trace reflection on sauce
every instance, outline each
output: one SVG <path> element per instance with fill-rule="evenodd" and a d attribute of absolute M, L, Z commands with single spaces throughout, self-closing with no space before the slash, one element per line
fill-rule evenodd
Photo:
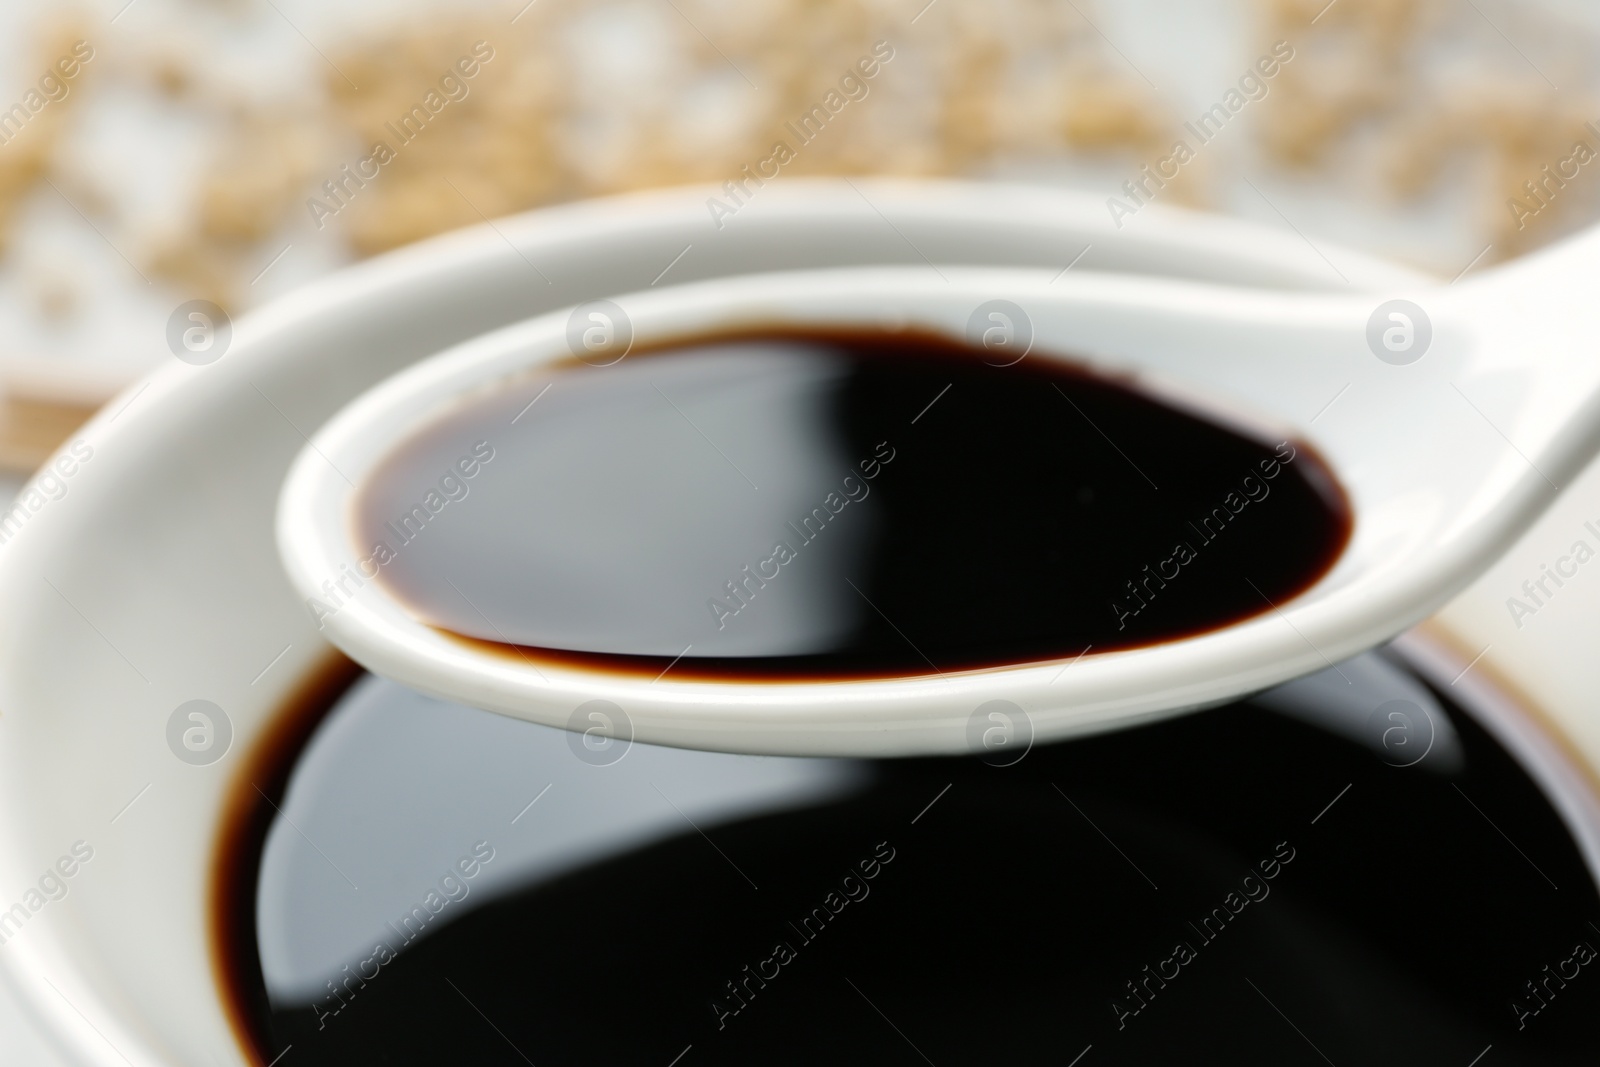
<path fill-rule="evenodd" d="M 764 333 L 683 343 L 600 368 L 572 364 L 519 376 L 467 398 L 395 449 L 360 490 L 352 526 L 367 577 L 375 576 L 420 619 L 463 638 L 653 676 L 675 660 L 674 677 L 807 678 L 897 676 L 1058 658 L 1160 642 L 1221 627 L 1280 605 L 1321 577 L 1341 553 L 1352 526 L 1348 503 L 1329 468 L 1303 442 L 1258 440 L 1162 401 L 1134 386 L 1035 354 L 1017 365 L 996 368 L 967 346 L 918 332 Z"/>
<path fill-rule="evenodd" d="M 1406 742 L 1430 748 L 1420 762 L 1389 735 L 1398 719 L 1379 715 L 1360 741 L 1243 703 L 1101 737 L 1038 748 L 1004 769 L 973 758 L 925 758 L 864 763 L 861 788 L 776 811 L 735 813 L 456 905 L 454 917 L 409 945 L 370 982 L 307 998 L 272 993 L 251 944 L 261 836 L 232 829 L 220 862 L 218 930 L 232 938 L 228 978 L 262 1066 L 284 1053 L 303 1066 L 361 1063 L 672 1063 L 779 1064 L 922 1062 L 907 1041 L 934 1063 L 1068 1063 L 1085 1048 L 1100 1064 L 1319 1062 L 1308 1040 L 1332 1063 L 1469 1062 L 1483 1050 L 1516 1064 L 1590 1064 L 1600 1038 L 1600 974 L 1581 962 L 1569 980 L 1547 976 L 1599 944 L 1600 901 L 1577 847 L 1535 785 L 1477 723 L 1411 682 Z M 303 757 L 297 739 L 334 697 L 309 692 L 249 770 L 262 782 L 353 774 L 352 759 L 328 761 L 328 739 L 343 732 L 347 755 L 392 743 L 402 688 L 357 720 L 339 703 Z M 443 842 L 469 841 L 485 826 L 466 782 L 413 774 L 407 789 L 428 793 Z M 547 728 L 441 705 L 464 728 L 453 735 L 467 760 L 487 736 L 544 738 Z M 573 811 L 603 808 L 637 754 L 607 768 L 578 765 Z M 394 806 L 376 798 L 294 817 L 314 837 L 321 823 L 380 823 Z M 500 837 L 551 832 L 494 809 Z M 515 785 L 529 794 L 559 770 L 518 766 Z M 327 920 L 307 912 L 286 917 L 313 937 Z M 231 816 L 259 825 L 271 809 L 240 804 Z M 1279 701 L 1320 700 L 1314 686 L 1282 690 Z M 1359 735 L 1368 712 L 1359 698 L 1345 717 Z M 545 749 L 573 761 L 559 734 Z"/>
<path fill-rule="evenodd" d="M 365 673 L 342 653 L 330 651 L 325 661 L 305 676 L 264 732 L 246 752 L 242 767 L 236 770 L 222 810 L 219 843 L 213 860 L 210 929 L 214 968 L 228 995 L 224 997 L 234 1027 L 257 1049 L 269 1039 L 270 1029 L 266 1022 L 268 1000 L 260 979 L 254 899 L 262 848 L 276 812 L 267 802 L 280 805 L 296 758 L 331 709 Z"/>

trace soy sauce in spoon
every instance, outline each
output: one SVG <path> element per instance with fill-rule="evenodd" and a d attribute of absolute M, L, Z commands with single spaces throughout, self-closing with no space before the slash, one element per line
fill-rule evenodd
<path fill-rule="evenodd" d="M 1327 465 L 1303 442 L 1256 436 L 1162 400 L 1130 380 L 1109 378 L 1038 354 L 998 367 L 992 353 L 917 331 L 796 332 L 789 329 L 679 342 L 599 368 L 574 361 L 515 377 L 470 397 L 399 445 L 360 489 L 353 525 L 365 576 L 376 577 L 422 621 L 466 639 L 653 677 L 672 663 L 675 677 L 744 678 L 884 677 L 1010 664 L 1153 644 L 1218 628 L 1269 610 L 1315 582 L 1336 560 L 1351 530 L 1350 504 Z"/>

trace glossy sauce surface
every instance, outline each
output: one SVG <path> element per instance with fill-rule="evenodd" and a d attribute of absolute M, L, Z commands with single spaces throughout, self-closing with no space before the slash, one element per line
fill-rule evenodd
<path fill-rule="evenodd" d="M 1067 657 L 1189 636 L 1267 611 L 1314 583 L 1337 559 L 1351 531 L 1350 506 L 1328 467 L 1302 442 L 1253 437 L 1157 398 L 1132 382 L 1093 374 L 1036 352 L 1007 367 L 985 363 L 986 352 L 928 334 L 864 332 L 725 336 L 632 355 L 609 367 L 568 364 L 507 381 L 467 399 L 393 450 L 360 491 L 352 526 L 364 574 L 378 579 L 423 621 L 465 638 L 652 675 L 731 677 L 897 676 Z"/>
<path fill-rule="evenodd" d="M 564 732 L 442 703 L 368 676 L 333 703 L 303 749 L 287 734 L 249 769 L 253 781 L 289 781 L 270 808 L 242 778 L 240 817 L 266 832 L 230 834 L 217 911 L 233 998 L 263 1065 L 430 1064 L 690 1064 L 1069 1063 L 1092 1045 L 1082 1063 L 1469 1063 L 1484 1051 L 1503 1064 L 1590 1064 L 1600 1043 L 1600 899 L 1575 843 L 1537 786 L 1479 725 L 1389 661 L 1368 656 L 1248 702 L 1114 734 L 1035 749 L 1004 767 L 977 757 L 879 761 L 787 760 L 635 746 L 605 763 L 580 757 Z"/>

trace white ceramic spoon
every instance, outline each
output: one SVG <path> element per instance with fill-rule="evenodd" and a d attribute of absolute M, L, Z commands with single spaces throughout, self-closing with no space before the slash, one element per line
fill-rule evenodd
<path fill-rule="evenodd" d="M 427 692 L 533 721 L 641 741 L 732 751 L 830 755 L 879 755 L 976 751 L 1103 730 L 1228 700 L 1337 663 L 1409 628 L 1467 584 L 1521 532 L 1595 452 L 1600 432 L 1600 309 L 1582 287 L 1600 280 L 1600 235 L 1586 235 L 1509 266 L 1437 290 L 1346 297 L 1255 291 L 1128 276 L 953 268 L 868 268 L 747 276 L 618 297 L 638 344 L 746 323 L 913 324 L 963 337 L 978 306 L 999 298 L 1020 306 L 1036 360 L 1062 354 L 1104 369 L 1138 372 L 1145 383 L 1315 444 L 1336 471 L 1354 502 L 1352 541 L 1333 569 L 1305 593 L 1227 628 L 1148 647 L 1016 666 L 885 680 L 778 683 L 641 678 L 482 653 L 419 622 L 374 580 L 320 620 L 327 638 L 369 669 Z M 570 358 L 567 311 L 492 332 L 408 369 L 354 401 L 317 433 L 290 471 L 279 504 L 278 541 L 288 575 L 304 597 L 328 603 L 327 582 L 358 569 L 348 521 L 353 490 L 396 443 L 463 394 L 536 364 Z M 616 705 L 598 717 L 577 709 L 595 699 Z"/>

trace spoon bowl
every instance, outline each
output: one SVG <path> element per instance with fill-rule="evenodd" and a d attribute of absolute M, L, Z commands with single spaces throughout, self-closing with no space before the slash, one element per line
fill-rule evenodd
<path fill-rule="evenodd" d="M 1215 704 L 1330 666 L 1403 631 L 1441 605 L 1503 551 L 1596 449 L 1600 364 L 1588 354 L 1588 311 L 1574 289 L 1600 265 L 1600 239 L 1585 237 L 1456 286 L 1376 297 L 1255 291 L 1179 280 L 1005 269 L 879 267 L 743 276 L 616 297 L 606 315 L 620 314 L 633 347 L 742 328 L 910 327 L 962 339 L 992 321 L 1032 360 L 1065 360 L 1136 379 L 1142 388 L 1263 437 L 1308 442 L 1328 462 L 1349 495 L 1355 522 L 1345 551 L 1321 579 L 1298 595 L 1224 628 L 1146 646 L 1015 665 L 882 679 L 767 682 L 638 676 L 525 654 L 489 652 L 425 624 L 379 581 L 365 580 L 349 520 L 357 490 L 398 443 L 452 405 L 505 379 L 573 357 L 572 311 L 549 314 L 484 335 L 407 369 L 352 402 L 315 435 L 292 467 L 278 503 L 278 541 L 285 568 L 323 634 L 362 665 L 427 693 L 594 736 L 737 752 L 877 756 L 978 751 L 992 734 L 971 728 L 1002 708 L 1005 742 L 1042 741 L 1095 732 Z"/>

